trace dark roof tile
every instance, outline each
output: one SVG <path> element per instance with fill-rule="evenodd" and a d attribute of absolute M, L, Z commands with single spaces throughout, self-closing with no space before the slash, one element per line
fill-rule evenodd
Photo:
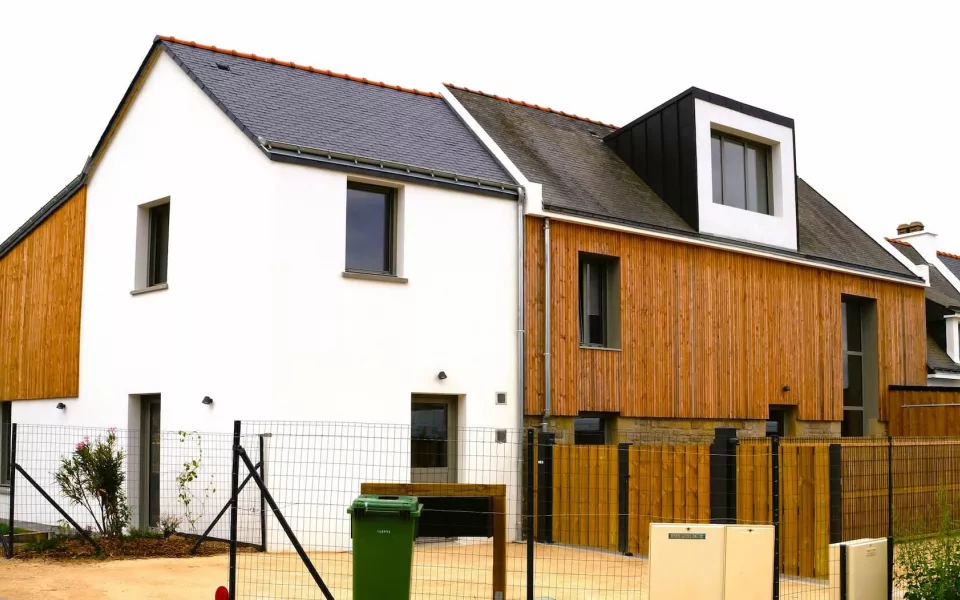
<path fill-rule="evenodd" d="M 895 249 L 916 265 L 929 265 L 930 285 L 926 292 L 927 299 L 947 308 L 960 308 L 960 293 L 944 276 L 937 267 L 929 264 L 911 244 L 898 240 L 889 240 Z"/>
<path fill-rule="evenodd" d="M 942 347 L 936 341 L 933 337 L 928 335 L 927 338 L 927 362 L 928 368 L 932 371 L 942 371 L 954 373 L 960 373 L 960 365 L 953 361 Z"/>

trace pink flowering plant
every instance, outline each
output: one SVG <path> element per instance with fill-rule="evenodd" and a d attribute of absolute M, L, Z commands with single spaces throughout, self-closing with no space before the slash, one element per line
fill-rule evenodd
<path fill-rule="evenodd" d="M 62 493 L 67 497 L 71 504 L 83 507 L 91 516 L 101 536 L 120 537 L 130 520 L 130 511 L 124 489 L 125 479 L 124 462 L 126 457 L 124 451 L 118 448 L 116 429 L 111 427 L 105 439 L 100 437 L 91 441 L 88 435 L 77 443 L 73 452 L 68 456 L 62 457 L 60 467 L 54 475 Z"/>

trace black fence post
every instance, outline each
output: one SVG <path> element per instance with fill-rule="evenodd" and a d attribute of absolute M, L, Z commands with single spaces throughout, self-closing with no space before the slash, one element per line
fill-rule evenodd
<path fill-rule="evenodd" d="M 553 486 L 553 446 L 555 442 L 555 433 L 538 433 L 539 440 L 537 461 L 538 479 L 537 541 L 549 543 L 553 542 L 552 532 L 553 500 L 552 490 Z"/>
<path fill-rule="evenodd" d="M 241 423 L 238 419 L 234 424 L 232 447 L 231 499 L 230 508 L 229 570 L 228 584 L 229 598 L 232 600 L 236 598 L 237 540 L 238 518 L 239 455 L 240 443 Z"/>
<path fill-rule="evenodd" d="M 261 538 L 260 551 L 265 553 L 267 549 L 266 506 L 262 489 L 260 492 L 260 518 Z M 266 483 L 266 474 L 265 467 L 266 463 L 265 456 L 265 449 L 264 434 L 259 434 L 259 466 L 261 479 Z"/>
<path fill-rule="evenodd" d="M 888 436 L 888 527 L 887 552 L 888 598 L 892 600 L 894 596 L 894 491 L 893 464 L 893 438 Z"/>
<path fill-rule="evenodd" d="M 848 596 L 847 565 L 847 545 L 841 544 L 839 548 L 839 567 L 840 571 L 839 582 L 840 587 L 839 594 L 840 600 L 847 600 Z"/>
<path fill-rule="evenodd" d="M 774 535 L 773 600 L 779 600 L 780 596 L 780 487 L 779 456 L 780 440 L 778 435 L 771 438 L 771 466 L 772 480 L 771 484 L 772 502 L 772 517 L 774 528 Z"/>
<path fill-rule="evenodd" d="M 710 497 L 711 523 L 722 524 L 735 524 L 737 520 L 736 507 L 736 429 L 730 428 L 716 428 L 714 441 L 710 448 L 710 474 L 711 478 Z"/>
<path fill-rule="evenodd" d="M 628 554 L 629 513 L 629 454 L 631 443 L 619 443 L 618 448 L 618 510 L 619 514 L 618 523 L 618 551 L 623 554 Z"/>
<path fill-rule="evenodd" d="M 9 484 L 9 520 L 8 541 L 6 550 L 8 559 L 12 559 L 14 554 L 14 529 L 15 507 L 16 480 L 17 448 L 17 423 L 12 423 L 10 427 L 11 434 L 10 439 Z"/>
<path fill-rule="evenodd" d="M 842 487 L 842 444 L 829 444 L 829 465 L 830 481 L 829 485 L 830 503 L 830 536 L 829 540 L 831 544 L 843 542 Z"/>
<path fill-rule="evenodd" d="M 526 453 L 527 465 L 526 500 L 527 510 L 526 527 L 527 549 L 527 600 L 534 600 L 534 533 L 533 529 L 534 495 L 534 429 L 527 429 Z"/>

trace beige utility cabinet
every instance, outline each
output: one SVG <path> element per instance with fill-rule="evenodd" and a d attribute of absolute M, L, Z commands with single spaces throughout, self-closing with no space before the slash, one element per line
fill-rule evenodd
<path fill-rule="evenodd" d="M 840 600 L 840 546 L 846 546 L 847 552 L 846 566 L 847 572 L 847 599 L 852 600 L 870 600 L 887 598 L 888 572 L 887 538 L 862 539 L 833 544 L 829 548 L 830 579 L 831 599 Z"/>
<path fill-rule="evenodd" d="M 694 599 L 701 600 L 768 600 L 772 597 L 773 539 L 773 526 L 714 525 L 694 524 L 650 524 L 650 600 Z"/>

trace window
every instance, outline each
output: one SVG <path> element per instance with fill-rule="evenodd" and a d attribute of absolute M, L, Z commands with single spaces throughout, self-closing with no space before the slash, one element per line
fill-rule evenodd
<path fill-rule="evenodd" d="M 346 248 L 346 270 L 350 271 L 391 275 L 395 274 L 395 247 L 396 193 L 393 189 L 349 182 L 347 193 Z"/>
<path fill-rule="evenodd" d="M 786 434 L 786 425 L 787 409 L 783 407 L 777 407 L 771 406 L 769 409 L 769 416 L 766 422 L 765 431 L 767 437 L 778 436 L 783 438 Z"/>
<path fill-rule="evenodd" d="M 581 253 L 579 266 L 580 278 L 579 300 L 580 304 L 580 345 L 585 346 L 607 348 L 619 348 L 619 261 L 614 257 Z"/>
<path fill-rule="evenodd" d="M 605 417 L 579 417 L 574 420 L 574 441 L 575 445 L 604 445 L 606 442 L 606 435 L 607 425 Z"/>
<path fill-rule="evenodd" d="M 715 203 L 765 214 L 772 214 L 770 203 L 769 148 L 765 146 L 739 138 L 714 131 L 711 136 L 712 169 L 713 183 L 713 199 Z"/>
<path fill-rule="evenodd" d="M 167 283 L 167 278 L 170 203 L 168 202 L 149 208 L 149 227 L 147 287 Z"/>
<path fill-rule="evenodd" d="M 11 449 L 11 410 L 12 402 L 0 402 L 0 484 L 9 484 L 10 477 L 9 476 Z"/>
<path fill-rule="evenodd" d="M 863 373 L 864 361 L 861 306 L 857 302 L 845 301 L 841 303 L 841 310 L 843 358 L 843 395 L 844 417 L 841 428 L 841 436 L 864 436 L 864 380 Z"/>

